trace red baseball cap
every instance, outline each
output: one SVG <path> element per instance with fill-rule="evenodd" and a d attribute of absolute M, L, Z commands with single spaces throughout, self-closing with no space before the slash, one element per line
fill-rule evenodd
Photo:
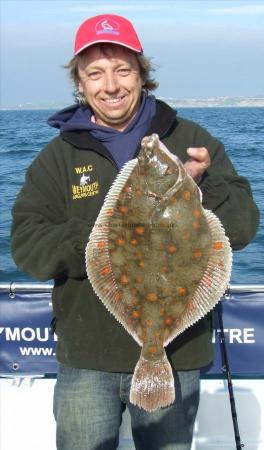
<path fill-rule="evenodd" d="M 135 30 L 131 22 L 125 18 L 117 15 L 107 14 L 102 15 L 98 15 L 90 18 L 83 22 L 76 33 L 75 42 L 74 55 L 78 54 L 86 48 L 97 43 L 111 43 L 120 45 L 128 48 L 138 53 L 142 53 L 143 51 L 142 47 Z"/>

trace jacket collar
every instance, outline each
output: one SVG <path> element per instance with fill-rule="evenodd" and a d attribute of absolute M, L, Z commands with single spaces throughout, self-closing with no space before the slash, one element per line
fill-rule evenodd
<path fill-rule="evenodd" d="M 177 122 L 176 115 L 175 111 L 167 104 L 160 100 L 156 100 L 156 113 L 152 120 L 150 127 L 147 133 L 147 135 L 154 133 L 158 134 L 161 139 L 165 137 L 169 132 L 177 126 Z M 69 143 L 78 148 L 85 149 L 92 149 L 100 154 L 105 156 L 112 160 L 111 155 L 102 143 L 90 135 L 87 130 L 77 130 L 75 131 L 65 131 L 61 133 L 62 139 Z"/>
<path fill-rule="evenodd" d="M 148 135 L 155 133 L 159 135 L 160 139 L 164 138 L 164 137 L 176 127 L 178 123 L 176 116 L 177 112 L 171 108 L 168 104 L 160 100 L 156 100 L 156 114 L 153 118 L 150 127 L 148 131 Z"/>

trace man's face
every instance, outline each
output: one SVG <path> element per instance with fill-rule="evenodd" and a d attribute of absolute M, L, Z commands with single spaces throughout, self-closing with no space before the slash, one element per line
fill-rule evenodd
<path fill-rule="evenodd" d="M 79 91 L 85 95 L 86 99 L 93 111 L 98 124 L 114 128 L 121 131 L 126 128 L 127 124 L 131 121 L 139 108 L 142 85 L 142 81 L 139 70 L 138 62 L 134 53 L 127 48 L 116 45 L 109 45 L 106 49 L 101 49 L 99 45 L 94 45 L 83 52 L 78 65 L 79 76 L 80 80 L 79 85 Z"/>

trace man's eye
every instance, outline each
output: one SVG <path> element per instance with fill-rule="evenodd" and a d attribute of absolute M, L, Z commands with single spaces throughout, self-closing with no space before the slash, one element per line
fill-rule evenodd
<path fill-rule="evenodd" d="M 99 77 L 100 79 L 101 73 L 100 71 L 92 71 L 94 72 L 90 72 L 88 75 L 88 78 L 94 80 L 98 79 Z"/>
<path fill-rule="evenodd" d="M 121 68 L 118 70 L 118 74 L 123 75 L 121 76 L 125 76 L 129 74 L 130 73 L 130 69 L 128 68 Z"/>

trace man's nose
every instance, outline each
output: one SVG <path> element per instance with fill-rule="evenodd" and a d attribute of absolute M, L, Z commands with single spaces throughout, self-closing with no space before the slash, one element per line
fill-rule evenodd
<path fill-rule="evenodd" d="M 105 91 L 111 93 L 112 93 L 116 92 L 119 88 L 118 82 L 117 78 L 114 73 L 106 73 L 105 76 Z"/>

